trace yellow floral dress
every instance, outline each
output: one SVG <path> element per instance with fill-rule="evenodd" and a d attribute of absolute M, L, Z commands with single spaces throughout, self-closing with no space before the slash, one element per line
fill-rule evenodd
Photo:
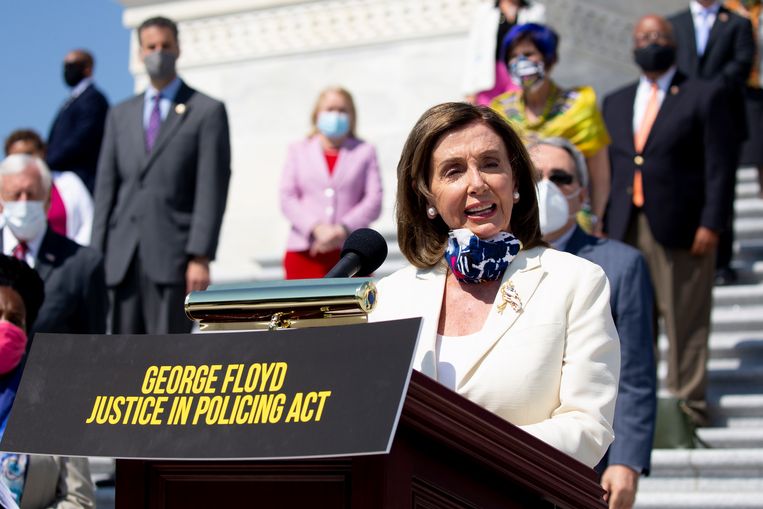
<path fill-rule="evenodd" d="M 536 122 L 530 122 L 526 117 L 525 104 L 521 90 L 513 90 L 498 96 L 491 101 L 490 107 L 506 118 L 527 143 L 536 138 L 561 137 L 569 140 L 587 157 L 591 157 L 610 143 L 610 138 L 596 103 L 595 91 L 590 87 L 581 87 L 564 90 L 552 83 L 552 88 L 543 112 Z"/>

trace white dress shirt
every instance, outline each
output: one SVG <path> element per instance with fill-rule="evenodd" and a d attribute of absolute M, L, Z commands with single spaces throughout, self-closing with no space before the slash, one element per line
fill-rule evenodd
<path fill-rule="evenodd" d="M 640 79 L 635 98 L 633 118 L 633 132 L 637 133 L 640 125 L 643 119 L 651 92 L 652 82 L 642 75 Z M 673 66 L 661 76 L 656 81 L 658 88 L 658 103 L 661 107 L 665 96 L 676 73 L 676 68 Z"/>
<path fill-rule="evenodd" d="M 32 268 L 36 266 L 36 261 L 45 233 L 47 229 L 43 229 L 42 233 L 33 239 L 26 242 L 28 248 L 26 253 L 25 260 L 28 265 Z M 13 257 L 13 251 L 19 243 L 18 239 L 14 236 L 9 227 L 3 227 L 3 254 L 9 256 Z"/>

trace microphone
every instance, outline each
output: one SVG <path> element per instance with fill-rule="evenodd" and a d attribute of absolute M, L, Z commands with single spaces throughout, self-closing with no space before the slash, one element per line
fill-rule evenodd
<path fill-rule="evenodd" d="M 352 277 L 356 275 L 363 277 L 367 276 L 380 267 L 388 253 L 387 244 L 382 235 L 372 229 L 366 228 L 360 228 L 350 233 L 343 246 L 340 260 L 323 278 L 333 278 Z"/>

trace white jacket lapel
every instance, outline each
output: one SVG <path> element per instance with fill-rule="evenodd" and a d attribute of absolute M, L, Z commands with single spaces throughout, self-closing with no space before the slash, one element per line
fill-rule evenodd
<path fill-rule="evenodd" d="M 534 294 L 536 289 L 545 273 L 540 264 L 540 249 L 532 249 L 528 251 L 521 251 L 511 263 L 503 277 L 501 287 L 496 295 L 494 303 L 481 332 L 491 339 L 482 345 L 482 350 L 472 357 L 473 363 L 465 373 L 458 388 L 464 385 L 471 377 L 481 361 L 492 349 L 497 341 L 504 335 L 520 316 Z M 512 286 L 514 290 L 507 292 L 509 298 L 515 302 L 517 306 L 513 306 L 502 297 L 504 287 L 508 285 Z"/>

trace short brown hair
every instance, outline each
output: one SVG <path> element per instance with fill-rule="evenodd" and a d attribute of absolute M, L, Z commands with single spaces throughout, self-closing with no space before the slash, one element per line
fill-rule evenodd
<path fill-rule="evenodd" d="M 4 148 L 5 156 L 9 155 L 9 151 L 14 144 L 19 141 L 23 141 L 30 142 L 36 151 L 44 157 L 46 146 L 40 135 L 35 131 L 31 129 L 19 129 L 14 131 L 5 139 Z"/>
<path fill-rule="evenodd" d="M 396 213 L 399 246 L 404 256 L 416 267 L 429 268 L 438 264 L 442 258 L 448 237 L 449 228 L 439 216 L 433 220 L 427 219 L 426 210 L 433 198 L 429 188 L 433 152 L 440 139 L 446 134 L 476 122 L 484 123 L 500 137 L 505 145 L 520 198 L 513 206 L 510 223 L 511 233 L 520 240 L 526 249 L 545 244 L 542 240 L 539 223 L 537 196 L 535 188 L 536 177 L 531 160 L 519 136 L 499 114 L 486 107 L 457 102 L 451 102 L 432 107 L 421 116 L 407 138 L 398 166 L 398 179 Z"/>
<path fill-rule="evenodd" d="M 329 93 L 336 93 L 340 95 L 347 101 L 349 110 L 349 130 L 348 135 L 353 138 L 356 138 L 356 110 L 353 98 L 350 92 L 344 88 L 339 86 L 330 86 L 321 91 L 314 105 L 311 115 L 311 136 L 318 133 L 317 124 L 317 119 L 321 103 L 326 95 Z"/>
<path fill-rule="evenodd" d="M 141 40 L 142 31 L 150 27 L 155 27 L 169 29 L 172 33 L 176 42 L 179 44 L 178 32 L 178 28 L 176 23 L 170 19 L 162 16 L 157 16 L 144 20 L 137 30 L 139 44 L 141 43 L 142 39 Z"/>

